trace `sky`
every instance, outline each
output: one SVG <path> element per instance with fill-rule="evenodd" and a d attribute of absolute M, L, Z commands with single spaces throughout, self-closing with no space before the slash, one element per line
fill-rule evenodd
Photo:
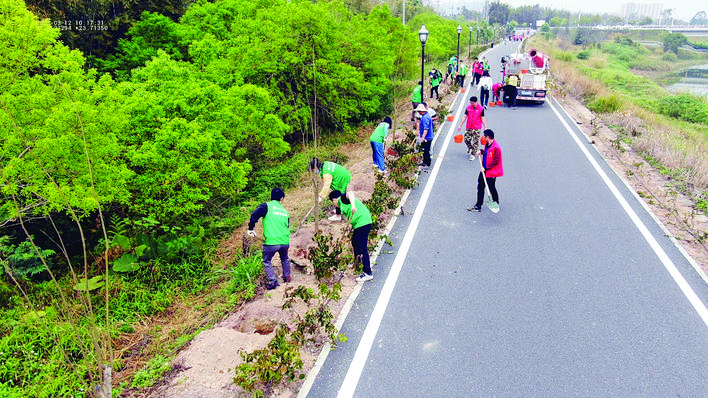
<path fill-rule="evenodd" d="M 503 4 L 507 4 L 513 7 L 518 7 L 524 5 L 534 5 L 538 4 L 543 7 L 548 7 L 558 9 L 563 9 L 574 12 L 580 11 L 595 14 L 601 14 L 605 13 L 621 15 L 622 5 L 628 3 L 647 3 L 652 4 L 656 3 L 663 4 L 662 9 L 673 8 L 674 10 L 672 15 L 676 18 L 688 21 L 699 11 L 704 11 L 708 12 L 708 1 L 704 0 L 647 0 L 643 1 L 607 0 L 498 0 Z M 429 3 L 469 4 L 471 1 L 453 0 L 428 0 Z M 471 0 L 475 3 L 482 0 Z"/>

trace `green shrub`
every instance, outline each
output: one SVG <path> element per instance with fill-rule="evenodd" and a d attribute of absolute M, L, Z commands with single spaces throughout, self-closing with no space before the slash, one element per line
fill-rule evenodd
<path fill-rule="evenodd" d="M 576 56 L 578 59 L 585 60 L 589 59 L 591 55 L 591 51 L 589 50 L 584 50 L 577 54 Z"/>
<path fill-rule="evenodd" d="M 255 295 L 255 290 L 264 274 L 264 270 L 261 261 L 263 256 L 259 253 L 245 258 L 239 259 L 236 265 L 227 272 L 230 275 L 231 279 L 226 289 L 227 293 L 241 296 L 245 300 L 251 300 Z"/>
<path fill-rule="evenodd" d="M 592 101 L 588 104 L 588 108 L 597 113 L 613 113 L 619 111 L 622 107 L 622 102 L 620 98 L 614 94 L 611 95 L 598 97 Z"/>
<path fill-rule="evenodd" d="M 671 95 L 660 98 L 658 102 L 659 112 L 667 116 L 694 123 L 708 124 L 708 105 L 706 101 L 694 95 L 683 93 L 676 95 Z"/>

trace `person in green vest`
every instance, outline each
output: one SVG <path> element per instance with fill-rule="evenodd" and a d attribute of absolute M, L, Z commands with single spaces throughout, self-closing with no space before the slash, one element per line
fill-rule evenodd
<path fill-rule="evenodd" d="M 415 121 L 415 110 L 420 103 L 422 102 L 423 96 L 423 81 L 419 81 L 418 84 L 414 89 L 412 95 L 412 103 L 413 107 L 412 108 L 413 110 L 411 116 L 411 121 Z"/>
<path fill-rule="evenodd" d="M 271 260 L 277 252 L 281 261 L 283 274 L 283 280 L 287 283 L 291 281 L 290 266 L 290 262 L 288 254 L 290 239 L 290 231 L 289 227 L 290 223 L 289 214 L 282 205 L 281 203 L 285 195 L 281 188 L 275 187 L 271 193 L 271 201 L 260 204 L 252 214 L 249 222 L 247 235 L 251 237 L 257 236 L 254 228 L 259 219 L 263 218 L 263 228 L 264 242 L 262 250 L 262 260 L 267 279 L 266 289 L 271 290 L 277 288 L 279 284 L 272 265 Z"/>
<path fill-rule="evenodd" d="M 464 83 L 468 70 L 466 65 L 464 61 L 460 60 L 459 67 L 458 76 L 457 74 L 458 83 L 460 87 L 464 87 Z"/>
<path fill-rule="evenodd" d="M 457 60 L 455 56 L 451 56 L 451 57 L 448 62 L 447 67 L 447 72 L 444 79 L 444 80 L 447 85 L 447 80 L 449 76 L 451 80 L 451 84 L 455 82 L 454 73 L 455 73 L 456 65 Z"/>
<path fill-rule="evenodd" d="M 345 216 L 352 226 L 353 231 L 352 238 L 352 245 L 355 259 L 360 260 L 363 266 L 363 271 L 360 276 L 355 279 L 359 284 L 373 279 L 368 248 L 368 237 L 371 230 L 373 221 L 369 210 L 359 199 L 355 198 L 353 192 L 343 192 L 334 189 L 329 195 L 329 199 L 332 200 L 333 205 L 341 209 L 342 214 Z"/>
<path fill-rule="evenodd" d="M 318 201 L 321 201 L 326 198 L 331 191 L 338 190 L 345 193 L 351 180 L 351 174 L 345 167 L 333 162 L 321 162 L 318 158 L 314 157 L 309 165 L 309 168 L 319 174 L 323 179 L 323 186 L 318 196 Z M 339 208 L 335 208 L 335 214 L 329 217 L 328 220 L 333 221 L 341 221 L 341 212 Z"/>
<path fill-rule="evenodd" d="M 378 168 L 379 173 L 384 173 L 385 171 L 384 151 L 385 145 L 385 139 L 389 129 L 390 129 L 392 122 L 391 117 L 386 116 L 382 122 L 378 125 L 370 137 L 370 142 L 372 150 L 374 163 Z"/>
<path fill-rule="evenodd" d="M 435 93 L 435 98 L 439 100 L 439 85 L 441 84 L 442 80 L 442 75 L 437 69 L 433 68 L 429 73 L 431 85 L 430 96 L 431 100 L 433 97 L 433 93 Z"/>

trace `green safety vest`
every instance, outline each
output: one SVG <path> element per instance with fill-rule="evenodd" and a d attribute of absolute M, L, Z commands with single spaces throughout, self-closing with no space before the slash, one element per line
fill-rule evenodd
<path fill-rule="evenodd" d="M 347 219 L 351 223 L 353 230 L 358 228 L 373 223 L 372 219 L 371 214 L 369 210 L 359 199 L 355 199 L 355 204 L 357 210 L 352 217 L 351 204 L 344 204 L 340 198 L 338 202 L 339 207 L 342 213 Z"/>
<path fill-rule="evenodd" d="M 436 75 L 431 80 L 431 85 L 434 87 L 439 86 L 442 80 L 442 77 L 439 71 L 437 71 Z"/>
<path fill-rule="evenodd" d="M 288 245 L 289 243 L 290 232 L 289 227 L 289 215 L 280 202 L 276 200 L 271 201 L 266 203 L 268 207 L 267 213 L 263 219 L 264 236 L 265 238 L 264 244 L 269 245 Z"/>
<path fill-rule="evenodd" d="M 413 90 L 412 101 L 413 102 L 417 103 L 421 103 L 422 101 L 422 86 L 418 85 L 417 85 L 415 89 Z"/>
<path fill-rule="evenodd" d="M 460 75 L 465 76 L 467 75 L 467 68 L 466 64 L 462 64 L 459 73 Z"/>
<path fill-rule="evenodd" d="M 321 175 L 329 174 L 332 175 L 332 182 L 330 186 L 331 190 L 337 190 L 343 193 L 345 193 L 349 183 L 351 180 L 351 174 L 347 169 L 340 165 L 336 163 L 327 161 L 329 162 L 324 162 L 322 170 Z"/>
<path fill-rule="evenodd" d="M 382 143 L 384 143 L 385 138 L 388 130 L 387 123 L 381 122 L 376 128 L 373 133 L 370 137 L 370 141 Z"/>

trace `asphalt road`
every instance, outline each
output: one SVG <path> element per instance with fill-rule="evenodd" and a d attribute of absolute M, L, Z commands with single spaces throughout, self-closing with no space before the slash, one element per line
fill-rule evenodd
<path fill-rule="evenodd" d="M 505 175 L 497 180 L 501 211 L 494 215 L 485 206 L 480 214 L 465 211 L 474 202 L 479 163 L 467 160 L 464 144 L 453 143 L 450 123 L 445 123 L 437 133 L 432 170 L 420 175 L 420 185 L 412 190 L 405 204 L 405 216 L 399 217 L 389 236 L 396 246 L 384 249 L 374 265 L 375 280 L 364 285 L 341 329 L 350 338 L 328 354 L 314 381 L 300 393 L 312 397 L 708 397 L 708 284 L 621 180 L 614 174 L 556 103 L 540 105 L 520 105 L 517 110 L 495 107 L 487 110 L 487 119 L 503 151 Z M 495 47 L 486 55 L 496 72 L 501 56 L 518 42 Z M 472 90 L 458 97 L 455 104 L 456 124 Z"/>

